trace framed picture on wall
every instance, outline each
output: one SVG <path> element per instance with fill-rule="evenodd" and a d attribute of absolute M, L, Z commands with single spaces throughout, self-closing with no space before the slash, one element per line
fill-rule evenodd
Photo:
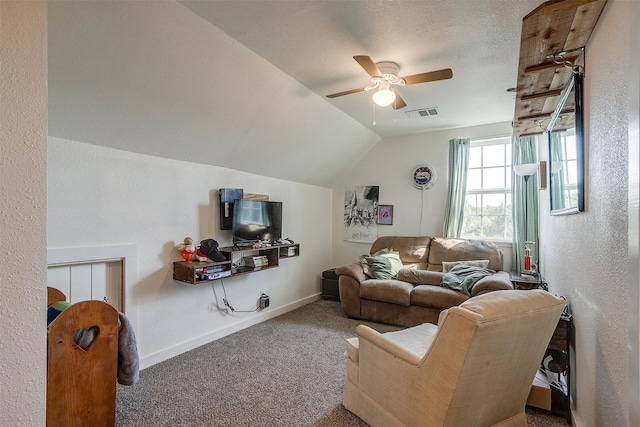
<path fill-rule="evenodd" d="M 379 205 L 377 211 L 377 224 L 382 225 L 393 225 L 393 205 Z"/>

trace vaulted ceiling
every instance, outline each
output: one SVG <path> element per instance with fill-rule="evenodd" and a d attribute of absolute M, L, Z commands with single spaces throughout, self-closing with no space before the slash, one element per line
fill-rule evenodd
<path fill-rule="evenodd" d="M 359 1 L 160 1 L 130 2 L 49 1 L 49 135 L 175 159 L 221 166 L 268 176 L 329 187 L 382 138 L 445 129 L 509 121 L 513 120 L 515 96 L 506 89 L 516 87 L 522 18 L 540 4 L 541 0 Z M 370 78 L 352 56 L 368 55 L 375 61 L 395 61 L 400 67 L 400 77 L 449 67 L 454 72 L 451 79 L 397 88 L 407 105 L 404 109 L 373 108 L 370 91 L 329 99 L 325 95 L 369 85 Z M 437 107 L 437 116 L 409 117 L 407 111 Z"/>
<path fill-rule="evenodd" d="M 505 90 L 516 86 L 522 17 L 541 4 L 543 0 L 417 1 L 336 1 L 332 0 L 296 1 L 217 1 L 207 2 L 184 0 L 183 4 L 320 96 L 368 86 L 371 79 L 352 57 L 356 55 L 369 55 L 375 62 L 390 61 L 399 64 L 401 77 L 431 71 L 450 68 L 453 72 L 453 79 L 402 87 L 397 89 L 408 106 L 397 111 L 389 107 L 376 109 L 374 126 L 372 92 L 361 92 L 327 101 L 383 137 L 441 129 L 510 121 L 513 117 L 514 95 Z M 437 107 L 437 116 L 407 115 L 408 111 Z"/>

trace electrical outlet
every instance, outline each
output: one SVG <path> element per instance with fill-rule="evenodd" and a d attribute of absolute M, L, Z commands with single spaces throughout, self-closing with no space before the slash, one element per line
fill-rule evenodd
<path fill-rule="evenodd" d="M 264 309 L 268 307 L 269 307 L 270 302 L 269 300 L 269 296 L 264 293 L 262 293 L 260 297 L 260 299 L 259 303 L 260 309 Z"/>

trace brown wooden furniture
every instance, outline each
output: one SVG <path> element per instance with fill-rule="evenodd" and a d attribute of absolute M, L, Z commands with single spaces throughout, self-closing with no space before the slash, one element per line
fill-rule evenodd
<path fill-rule="evenodd" d="M 557 389 L 557 393 L 552 392 L 551 411 L 557 413 L 565 415 L 567 422 L 571 425 L 570 392 L 570 354 L 572 327 L 572 321 L 570 313 L 568 316 L 564 316 L 560 319 L 545 355 L 547 369 L 555 373 L 558 382 L 563 384 L 562 390 Z M 546 357 L 552 357 L 548 361 Z"/>
<path fill-rule="evenodd" d="M 64 301 L 66 301 L 66 297 L 63 292 L 55 288 L 51 287 L 47 287 L 47 298 L 48 296 L 47 306 L 49 306 L 57 302 Z"/>
<path fill-rule="evenodd" d="M 300 256 L 300 245 L 296 243 L 292 244 L 276 245 L 254 249 L 249 247 L 245 248 L 224 247 L 219 249 L 226 261 L 216 262 L 211 261 L 201 262 L 194 261 L 188 264 L 184 261 L 173 263 L 173 279 L 194 285 L 211 282 L 213 280 L 217 280 L 242 274 L 251 273 L 272 268 L 278 267 L 280 259 L 295 257 Z M 239 259 L 238 265 L 234 267 L 235 257 L 253 256 L 251 255 L 266 256 L 268 260 L 268 266 L 256 267 L 244 265 Z M 209 278 L 203 278 L 203 272 L 206 267 Z M 221 274 L 215 273 L 225 272 Z"/>
<path fill-rule="evenodd" d="M 566 309 L 558 323 L 542 360 L 540 371 L 540 375 L 547 380 L 547 384 L 536 386 L 535 382 L 527 404 L 536 407 L 547 410 L 565 417 L 568 424 L 571 424 L 570 393 L 570 353 L 572 330 L 572 320 L 570 312 Z"/>
<path fill-rule="evenodd" d="M 509 272 L 509 279 L 517 290 L 525 290 L 536 289 L 541 288 L 547 290 L 547 287 L 542 276 L 538 274 L 534 276 L 532 275 L 526 275 L 515 272 Z"/>
<path fill-rule="evenodd" d="M 103 301 L 82 301 L 72 305 L 51 322 L 48 333 L 47 374 L 47 425 L 52 427 L 77 425 L 90 426 L 113 426 L 115 422 L 115 415 L 118 349 L 118 311 Z M 90 334 L 95 336 L 88 346 L 74 342 L 74 334 L 81 329 L 88 330 Z"/>
<path fill-rule="evenodd" d="M 562 60 L 555 62 L 553 56 L 565 52 L 564 59 L 574 63 L 580 64 L 582 52 L 603 9 L 607 0 L 548 0 L 523 18 L 513 128 L 514 135 L 519 136 L 535 135 L 544 133 L 545 127 L 558 102 L 561 91 L 570 79 L 572 71 L 570 67 L 565 67 Z"/>

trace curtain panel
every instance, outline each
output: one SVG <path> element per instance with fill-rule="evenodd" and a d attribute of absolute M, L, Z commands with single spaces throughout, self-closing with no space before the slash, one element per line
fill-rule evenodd
<path fill-rule="evenodd" d="M 534 173 L 527 181 L 524 177 L 512 173 L 512 210 L 513 232 L 513 271 L 522 272 L 525 248 L 524 243 L 527 239 L 535 244 L 530 245 L 532 260 L 540 269 L 538 251 L 539 246 L 538 227 L 539 222 L 538 193 L 538 174 Z M 526 137 L 512 137 L 512 165 L 532 163 L 538 163 L 537 152 L 537 137 L 530 136 Z"/>
<path fill-rule="evenodd" d="M 453 139 L 449 140 L 448 187 L 448 195 L 446 203 L 443 232 L 443 237 L 452 237 L 456 238 L 460 236 L 464 218 L 464 208 L 466 192 L 468 163 L 470 147 L 470 138 L 464 139 Z"/>

